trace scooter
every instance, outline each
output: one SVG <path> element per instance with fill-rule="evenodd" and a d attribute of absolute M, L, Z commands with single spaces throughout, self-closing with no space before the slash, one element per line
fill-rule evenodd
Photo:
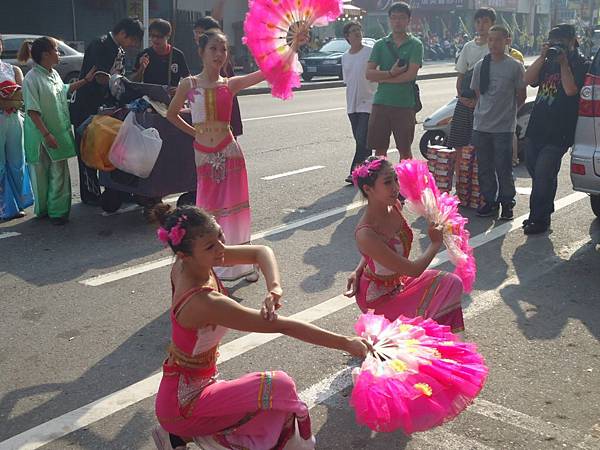
<path fill-rule="evenodd" d="M 458 99 L 456 96 L 448 103 L 437 110 L 430 116 L 425 119 L 423 123 L 423 128 L 425 131 L 418 146 L 423 157 L 427 158 L 427 150 L 430 145 L 436 145 L 445 146 L 450 132 L 451 122 Z M 517 126 L 516 133 L 518 140 L 519 152 L 519 159 L 522 160 L 523 149 L 523 142 L 529 119 L 536 97 L 532 96 L 527 98 L 525 102 L 519 110 L 517 114 Z"/>

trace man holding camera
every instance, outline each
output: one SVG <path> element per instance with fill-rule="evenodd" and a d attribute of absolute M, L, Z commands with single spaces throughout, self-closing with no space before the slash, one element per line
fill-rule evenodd
<path fill-rule="evenodd" d="M 591 63 L 579 52 L 574 25 L 560 24 L 550 30 L 548 42 L 542 47 L 541 54 L 525 73 L 525 82 L 533 87 L 539 87 L 538 92 L 527 130 L 526 166 L 532 179 L 532 193 L 530 199 L 530 216 L 523 224 L 524 233 L 528 235 L 543 233 L 549 229 L 551 215 L 554 211 L 554 203 L 557 187 L 557 180 L 562 158 L 573 143 L 578 113 L 578 97 Z"/>

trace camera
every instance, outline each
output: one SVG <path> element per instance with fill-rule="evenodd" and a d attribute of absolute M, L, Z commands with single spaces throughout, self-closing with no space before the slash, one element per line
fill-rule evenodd
<path fill-rule="evenodd" d="M 561 43 L 552 43 L 548 49 L 547 48 L 546 57 L 549 60 L 553 60 L 557 57 L 562 53 L 566 51 L 566 47 Z"/>

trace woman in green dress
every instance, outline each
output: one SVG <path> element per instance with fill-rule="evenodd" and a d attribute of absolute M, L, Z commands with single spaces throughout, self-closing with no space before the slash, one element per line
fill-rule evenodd
<path fill-rule="evenodd" d="M 35 201 L 35 213 L 37 217 L 48 216 L 54 225 L 64 225 L 68 220 L 71 204 L 71 183 L 67 159 L 76 156 L 74 138 L 71 126 L 68 105 L 68 95 L 93 79 L 96 68 L 92 68 L 85 78 L 69 85 L 64 84 L 58 73 L 52 68 L 59 63 L 59 53 L 57 43 L 52 37 L 40 37 L 33 42 L 30 49 L 34 67 L 26 75 L 23 82 L 23 92 L 26 114 L 24 130 L 26 161 L 30 164 Z"/>

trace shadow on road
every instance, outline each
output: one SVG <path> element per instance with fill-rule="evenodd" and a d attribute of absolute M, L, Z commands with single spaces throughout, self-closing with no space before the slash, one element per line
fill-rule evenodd
<path fill-rule="evenodd" d="M 165 313 L 137 331 L 112 352 L 100 360 L 75 379 L 64 383 L 50 383 L 27 387 L 3 393 L 0 399 L 0 440 L 6 439 L 117 391 L 149 376 L 159 370 L 165 357 L 170 328 L 169 313 Z M 96 442 L 92 448 L 108 448 Z M 71 358 L 76 359 L 77 355 L 66 356 L 66 365 Z M 34 407 L 26 406 L 34 402 L 38 404 Z"/>
<path fill-rule="evenodd" d="M 91 270 L 100 269 L 111 269 L 132 260 L 142 258 L 160 251 L 162 247 L 157 241 L 154 234 L 155 225 L 148 225 L 139 211 L 106 217 L 102 216 L 100 208 L 91 208 L 81 204 L 75 204 L 72 209 L 70 221 L 66 226 L 52 226 L 47 219 L 40 219 L 29 216 L 26 220 L 9 222 L 0 227 L 0 232 L 19 232 L 21 236 L 1 240 L 2 258 L 0 262 L 0 273 L 5 272 L 36 286 L 47 286 L 77 279 Z"/>
<path fill-rule="evenodd" d="M 531 340 L 551 340 L 559 337 L 570 320 L 574 319 L 585 325 L 591 334 L 600 340 L 600 308 L 598 286 L 589 285 L 590 274 L 599 273 L 600 255 L 595 247 L 600 238 L 600 220 L 595 220 L 590 227 L 590 240 L 565 259 L 560 253 L 556 255 L 554 246 L 547 235 L 530 237 L 514 252 L 513 263 L 520 283 L 507 286 L 500 291 L 502 298 L 515 314 L 515 319 L 524 336 Z"/>

